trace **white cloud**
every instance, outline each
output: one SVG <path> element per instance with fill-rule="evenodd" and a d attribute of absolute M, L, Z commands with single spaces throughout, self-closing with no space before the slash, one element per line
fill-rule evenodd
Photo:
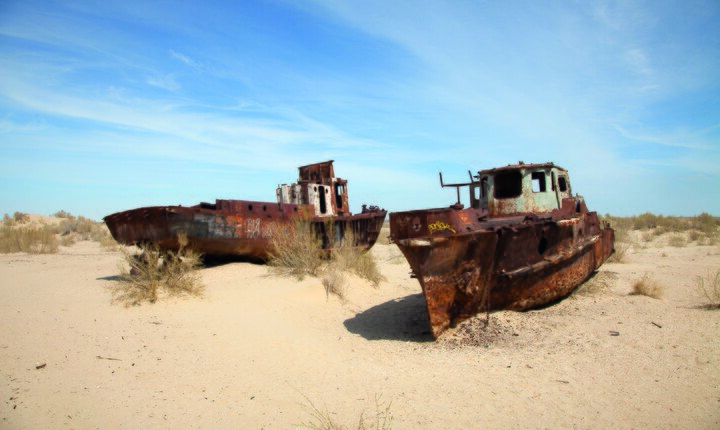
<path fill-rule="evenodd" d="M 159 76 L 151 76 L 146 78 L 146 83 L 149 85 L 173 92 L 179 90 L 180 86 L 176 80 L 174 75 L 170 74 Z"/>

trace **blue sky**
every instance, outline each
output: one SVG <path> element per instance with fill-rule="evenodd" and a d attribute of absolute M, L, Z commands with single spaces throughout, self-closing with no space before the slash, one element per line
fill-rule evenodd
<path fill-rule="evenodd" d="M 693 215 L 704 211 L 720 216 L 720 3 L 716 1 L 335 1 L 63 1 L 5 0 L 0 3 L 0 213 L 24 212 L 50 214 L 61 209 L 97 219 L 113 212 L 147 205 L 192 204 L 222 198 L 274 201 L 276 184 L 295 181 L 298 166 L 334 158 L 337 175 L 348 179 L 352 210 L 358 211 L 362 203 L 375 204 L 392 211 L 444 206 L 454 202 L 455 190 L 440 188 L 437 173 L 442 170 L 446 181 L 464 181 L 468 172 L 518 162 L 552 161 L 570 170 L 574 191 L 585 196 L 591 210 L 627 216 L 648 211 L 669 215 Z"/>

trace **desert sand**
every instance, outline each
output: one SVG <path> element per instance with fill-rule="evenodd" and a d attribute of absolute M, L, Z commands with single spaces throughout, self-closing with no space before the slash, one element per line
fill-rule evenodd
<path fill-rule="evenodd" d="M 485 315 L 464 323 L 435 342 L 430 335 L 420 284 L 409 276 L 409 267 L 394 245 L 379 244 L 372 250 L 386 279 L 376 289 L 360 278 L 350 278 L 345 302 L 327 294 L 318 278 L 299 280 L 276 276 L 264 265 L 233 263 L 202 269 L 205 297 L 168 299 L 129 308 L 111 302 L 110 290 L 122 259 L 120 252 L 103 250 L 97 243 L 80 242 L 53 255 L 0 254 L 0 429 L 71 428 L 75 429 L 218 428 L 288 429 L 310 422 L 310 403 L 339 423 L 354 429 L 362 413 L 369 419 L 389 405 L 395 429 L 540 428 L 720 428 L 720 312 L 701 308 L 705 301 L 695 286 L 695 277 L 720 268 L 720 246 L 669 247 L 658 244 L 631 250 L 623 263 L 606 263 L 591 283 L 564 300 L 544 309 L 522 313 L 498 312 L 491 314 L 488 328 L 484 329 Z M 648 273 L 665 289 L 662 299 L 630 294 L 632 283 Z"/>

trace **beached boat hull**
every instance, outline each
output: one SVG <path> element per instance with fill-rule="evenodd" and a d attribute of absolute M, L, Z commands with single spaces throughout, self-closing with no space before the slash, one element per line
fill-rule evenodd
<path fill-rule="evenodd" d="M 565 220 L 524 221 L 512 219 L 501 225 L 486 225 L 478 231 L 460 232 L 463 226 L 448 222 L 452 217 L 443 217 L 443 212 L 435 212 L 426 225 L 443 225 L 459 233 L 451 235 L 400 239 L 399 226 L 405 220 L 422 217 L 420 213 L 391 213 L 390 222 L 394 240 L 409 263 L 423 290 L 433 333 L 436 337 L 449 327 L 482 311 L 501 310 L 513 310 L 520 311 L 539 307 L 554 302 L 568 295 L 594 272 L 613 252 L 614 233 L 610 228 L 599 228 L 596 214 L 591 213 Z M 473 215 L 463 211 L 468 219 Z M 546 244 L 540 246 L 543 236 Z"/>
<path fill-rule="evenodd" d="M 299 217 L 316 224 L 318 232 L 323 235 L 323 242 L 326 247 L 328 242 L 324 229 L 331 221 L 338 232 L 353 231 L 356 246 L 365 249 L 371 248 L 377 239 L 386 215 L 385 211 L 367 211 L 361 214 L 327 217 L 312 217 L 313 207 L 265 202 L 234 200 L 217 200 L 216 204 L 204 203 L 193 207 L 173 206 L 144 207 L 108 215 L 104 220 L 115 240 L 126 245 L 153 243 L 163 249 L 178 250 L 178 236 L 186 235 L 190 247 L 210 258 L 242 258 L 264 260 L 268 258 L 274 229 L 289 226 Z"/>
<path fill-rule="evenodd" d="M 521 164 L 483 171 L 465 184 L 445 184 L 441 181 L 442 186 L 470 187 L 471 207 L 466 209 L 459 202 L 447 208 L 390 213 L 391 238 L 405 256 L 421 286 L 426 300 L 432 332 L 435 338 L 450 327 L 481 312 L 497 310 L 512 310 L 521 311 L 540 307 L 564 298 L 591 275 L 613 253 L 614 232 L 609 226 L 600 224 L 597 214 L 588 210 L 582 197 L 572 195 L 569 186 L 569 176 L 566 170 L 551 163 L 525 165 Z"/>
<path fill-rule="evenodd" d="M 277 202 L 264 202 L 240 200 L 216 200 L 215 204 L 205 203 L 190 207 L 176 206 L 159 206 L 138 208 L 109 215 L 104 220 L 114 238 L 120 243 L 128 245 L 151 243 L 165 249 L 176 251 L 179 247 L 178 238 L 182 235 L 188 239 L 188 246 L 210 258 L 241 258 L 267 260 L 272 251 L 271 238 L 276 230 L 291 227 L 298 221 L 314 223 L 314 231 L 321 238 L 323 248 L 329 250 L 338 243 L 347 246 L 346 239 L 352 237 L 352 246 L 367 250 L 375 244 L 387 212 L 375 206 L 362 205 L 362 213 L 353 215 L 349 210 L 348 181 L 335 176 L 333 160 L 298 167 L 298 182 L 289 185 L 283 184 L 276 189 Z"/>

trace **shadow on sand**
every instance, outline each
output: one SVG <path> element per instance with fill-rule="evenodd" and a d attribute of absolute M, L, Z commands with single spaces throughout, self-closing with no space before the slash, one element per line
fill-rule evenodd
<path fill-rule="evenodd" d="M 352 318 L 345 320 L 344 324 L 348 331 L 360 335 L 368 340 L 389 340 L 423 342 L 431 342 L 435 340 L 430 332 L 430 325 L 427 313 L 426 302 L 423 295 L 419 293 L 383 303 L 358 314 Z"/>

